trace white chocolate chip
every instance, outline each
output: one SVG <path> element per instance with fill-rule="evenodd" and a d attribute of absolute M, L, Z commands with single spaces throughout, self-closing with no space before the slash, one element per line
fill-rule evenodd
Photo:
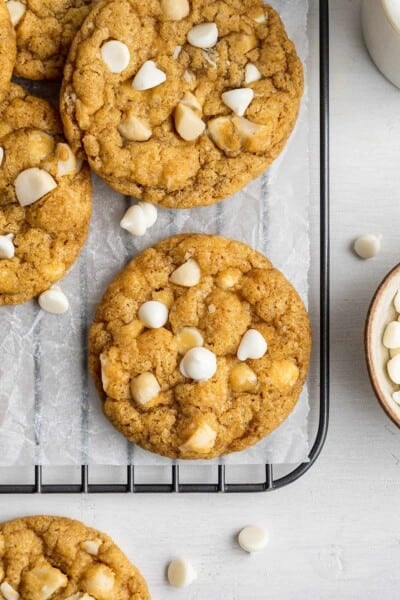
<path fill-rule="evenodd" d="M 400 321 L 392 321 L 386 326 L 383 337 L 383 344 L 387 349 L 392 349 L 400 347 Z"/>
<path fill-rule="evenodd" d="M 130 388 L 133 399 L 141 405 L 144 406 L 158 395 L 161 389 L 159 384 L 155 376 L 150 372 L 145 372 L 136 377 L 132 380 Z"/>
<path fill-rule="evenodd" d="M 240 117 L 244 115 L 248 107 L 252 101 L 254 97 L 254 91 L 249 88 L 237 88 L 223 93 L 221 97 L 223 102 L 227 106 Z"/>
<path fill-rule="evenodd" d="M 201 333 L 197 328 L 193 327 L 184 327 L 178 332 L 177 337 L 178 353 L 182 355 L 186 354 L 191 348 L 204 346 L 204 339 Z"/>
<path fill-rule="evenodd" d="M 217 68 L 218 66 L 217 62 L 211 58 L 210 53 L 203 49 L 202 54 L 207 63 L 210 64 L 213 68 Z"/>
<path fill-rule="evenodd" d="M 21 206 L 27 206 L 32 204 L 53 190 L 57 187 L 57 183 L 48 172 L 38 168 L 29 168 L 19 173 L 14 183 L 16 196 Z"/>
<path fill-rule="evenodd" d="M 189 83 L 195 80 L 195 76 L 191 71 L 187 70 L 185 70 L 183 74 L 183 78 L 185 82 Z"/>
<path fill-rule="evenodd" d="M 400 391 L 395 391 L 394 393 L 393 391 L 392 397 L 393 401 L 397 404 L 400 405 Z"/>
<path fill-rule="evenodd" d="M 4 158 L 4 148 L 0 146 L 0 166 L 2 166 Z"/>
<path fill-rule="evenodd" d="M 81 585 L 90 595 L 95 597 L 98 600 L 110 600 L 116 596 L 113 594 L 115 582 L 115 576 L 113 571 L 106 565 L 100 563 L 96 563 L 90 565 L 85 572 L 83 580 L 81 581 Z"/>
<path fill-rule="evenodd" d="M 250 138 L 264 128 L 264 126 L 252 122 L 244 117 L 238 117 L 236 116 L 232 118 L 232 121 L 241 138 L 246 139 Z"/>
<path fill-rule="evenodd" d="M 247 63 L 245 67 L 245 77 L 244 82 L 246 85 L 252 83 L 261 79 L 262 75 L 257 66 L 251 63 Z"/>
<path fill-rule="evenodd" d="M 195 26 L 188 32 L 187 39 L 192 46 L 204 49 L 210 48 L 215 46 L 218 40 L 218 29 L 216 24 L 212 22 L 207 23 L 203 23 Z"/>
<path fill-rule="evenodd" d="M 285 360 L 274 361 L 270 367 L 269 374 L 271 381 L 278 389 L 283 390 L 290 388 L 294 386 L 298 380 L 300 372 L 298 366 L 288 359 L 283 359 Z"/>
<path fill-rule="evenodd" d="M 101 547 L 102 543 L 102 541 L 98 539 L 94 540 L 89 540 L 82 542 L 81 546 L 84 551 L 91 555 L 96 556 L 98 555 L 100 547 Z"/>
<path fill-rule="evenodd" d="M 238 349 L 237 353 L 237 357 L 240 361 L 244 361 L 248 359 L 258 359 L 263 357 L 267 351 L 268 346 L 266 341 L 262 334 L 258 331 L 254 329 L 249 329 L 243 336 Z"/>
<path fill-rule="evenodd" d="M 205 381 L 213 377 L 217 370 L 217 364 L 216 355 L 208 349 L 201 347 L 193 347 L 184 356 L 180 363 L 180 371 L 183 376 L 198 381 Z"/>
<path fill-rule="evenodd" d="M 258 381 L 256 373 L 245 363 L 239 363 L 232 368 L 229 378 L 229 382 L 233 391 L 241 393 L 253 391 L 256 386 Z"/>
<path fill-rule="evenodd" d="M 51 563 L 41 565 L 34 568 L 28 572 L 31 581 L 38 593 L 35 594 L 35 600 L 48 600 L 54 593 L 62 588 L 66 587 L 68 583 L 68 579 L 64 573 L 50 564 Z"/>
<path fill-rule="evenodd" d="M 218 147 L 223 150 L 227 151 L 231 150 L 232 136 L 232 121 L 231 117 L 223 116 L 208 121 L 207 126 L 208 132 L 211 138 Z"/>
<path fill-rule="evenodd" d="M 158 86 L 166 81 L 166 73 L 159 69 L 154 61 L 148 60 L 142 66 L 137 73 L 132 82 L 132 86 L 135 90 L 140 91 L 147 90 Z"/>
<path fill-rule="evenodd" d="M 180 55 L 182 50 L 182 46 L 181 45 L 177 45 L 174 49 L 173 54 L 173 56 L 172 54 L 174 60 L 177 60 Z"/>
<path fill-rule="evenodd" d="M 189 107 L 181 103 L 179 103 L 174 112 L 175 127 L 180 136 L 186 141 L 194 141 L 204 133 L 206 126 L 204 121 Z"/>
<path fill-rule="evenodd" d="M 202 453 L 210 451 L 214 447 L 217 436 L 217 432 L 211 427 L 206 423 L 202 423 L 195 431 L 192 435 L 184 444 L 180 446 L 180 450 L 184 452 L 197 452 Z"/>
<path fill-rule="evenodd" d="M 180 20 L 188 16 L 190 12 L 190 6 L 188 0 L 161 0 L 161 8 L 167 18 L 176 21 Z"/>
<path fill-rule="evenodd" d="M 99 359 L 100 357 L 101 370 L 101 374 L 102 386 L 105 393 L 108 394 L 108 388 L 110 381 L 110 379 L 107 373 L 107 370 L 109 361 L 107 356 L 105 353 L 101 353 Z"/>
<path fill-rule="evenodd" d="M 146 221 L 146 225 L 148 229 L 149 228 L 153 226 L 157 220 L 158 216 L 158 214 L 157 207 L 153 204 L 149 202 L 141 201 L 138 204 L 144 213 Z"/>
<path fill-rule="evenodd" d="M 131 115 L 119 124 L 118 129 L 119 133 L 126 139 L 130 141 L 145 141 L 149 140 L 152 135 L 152 131 L 144 121 L 135 116 Z"/>
<path fill-rule="evenodd" d="M 229 289 L 233 287 L 238 283 L 242 276 L 242 272 L 238 269 L 234 268 L 229 268 L 220 272 L 217 277 L 217 284 L 221 289 L 225 290 Z"/>
<path fill-rule="evenodd" d="M 267 21 L 265 13 L 263 13 L 254 18 L 254 21 L 260 24 L 265 23 Z"/>
<path fill-rule="evenodd" d="M 190 92 L 186 92 L 180 102 L 180 104 L 182 104 L 192 109 L 192 111 L 196 113 L 197 115 L 201 115 L 202 113 L 202 106 L 194 94 Z"/>
<path fill-rule="evenodd" d="M 8 10 L 10 15 L 11 22 L 14 27 L 18 24 L 24 15 L 26 11 L 26 6 L 22 3 L 17 0 L 9 0 L 6 4 Z"/>
<path fill-rule="evenodd" d="M 137 204 L 138 205 L 131 206 L 126 212 L 120 222 L 120 226 L 127 231 L 133 235 L 139 237 L 144 235 L 147 229 L 147 223 L 146 218 L 144 212 L 141 207 Z"/>
<path fill-rule="evenodd" d="M 264 528 L 260 526 L 248 526 L 241 530 L 238 536 L 238 542 L 241 548 L 245 551 L 249 553 L 253 553 L 264 549 L 268 542 L 268 537 L 266 532 Z"/>
<path fill-rule="evenodd" d="M 396 294 L 393 300 L 393 303 L 395 308 L 398 314 L 399 312 L 400 314 L 400 289 L 399 289 Z"/>
<path fill-rule="evenodd" d="M 193 259 L 188 259 L 187 261 L 175 270 L 173 272 L 170 276 L 170 281 L 175 284 L 185 287 L 192 287 L 196 285 L 200 282 L 201 276 L 201 271 L 199 266 L 197 262 Z"/>
<path fill-rule="evenodd" d="M 12 259 L 15 255 L 15 248 L 13 243 L 14 235 L 12 234 L 7 234 L 5 235 L 0 235 L 0 259 Z"/>
<path fill-rule="evenodd" d="M 79 172 L 82 165 L 82 161 L 76 158 L 68 144 L 64 143 L 58 143 L 56 151 L 56 155 L 58 159 L 57 166 L 57 176 L 60 177 L 67 175 L 73 174 Z"/>
<path fill-rule="evenodd" d="M 197 574 L 190 562 L 188 560 L 179 558 L 174 560 L 169 563 L 167 572 L 168 580 L 171 586 L 180 588 L 181 587 L 186 587 L 193 583 L 197 578 Z"/>
<path fill-rule="evenodd" d="M 40 295 L 38 300 L 41 308 L 47 312 L 58 315 L 67 312 L 69 308 L 69 303 L 67 298 L 60 288 L 56 285 L 52 285 L 51 287 Z"/>
<path fill-rule="evenodd" d="M 216 311 L 216 306 L 213 304 L 209 304 L 208 307 L 208 311 L 210 314 L 214 314 Z"/>
<path fill-rule="evenodd" d="M 20 595 L 8 582 L 4 581 L 0 586 L 0 591 L 3 596 L 4 596 L 5 600 L 19 600 L 20 596 Z"/>
<path fill-rule="evenodd" d="M 117 40 L 111 40 L 104 43 L 101 47 L 101 56 L 103 61 L 107 66 L 111 73 L 119 74 L 127 68 L 130 62 L 130 51 L 126 44 Z"/>
<path fill-rule="evenodd" d="M 354 243 L 354 251 L 360 258 L 367 259 L 374 257 L 379 251 L 381 246 L 381 242 L 382 236 L 373 234 L 365 234 L 356 239 Z"/>
<path fill-rule="evenodd" d="M 400 354 L 399 354 L 390 359 L 387 364 L 387 370 L 390 378 L 394 383 L 399 384 L 400 384 Z"/>
<path fill-rule="evenodd" d="M 153 204 L 146 202 L 139 202 L 139 203 L 129 208 L 126 212 L 120 223 L 121 227 L 123 228 L 133 235 L 138 236 L 144 235 L 148 228 L 152 227 L 156 222 L 158 214 L 157 209 Z"/>
<path fill-rule="evenodd" d="M 138 315 L 140 320 L 146 327 L 151 328 L 159 328 L 163 327 L 166 323 L 168 319 L 168 309 L 166 305 L 158 301 L 152 300 L 146 302 L 142 304 L 139 310 Z"/>
<path fill-rule="evenodd" d="M 39 164 L 43 160 L 49 158 L 50 155 L 53 155 L 54 151 L 55 142 L 53 136 L 38 130 L 30 131 L 29 137 L 26 144 L 26 150 L 29 157 L 35 164 Z"/>

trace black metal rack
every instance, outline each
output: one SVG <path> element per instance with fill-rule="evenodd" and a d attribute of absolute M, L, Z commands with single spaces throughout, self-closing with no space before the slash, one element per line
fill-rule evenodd
<path fill-rule="evenodd" d="M 288 473 L 274 478 L 274 464 L 265 464 L 265 475 L 262 481 L 254 483 L 231 483 L 227 481 L 226 469 L 224 465 L 208 468 L 216 470 L 216 483 L 185 483 L 180 481 L 180 469 L 178 465 L 172 465 L 169 483 L 145 483 L 137 482 L 134 465 L 127 466 L 123 483 L 90 483 L 90 469 L 88 465 L 82 465 L 80 469 L 80 481 L 76 483 L 43 483 L 43 468 L 35 465 L 32 483 L 14 484 L 0 483 L 0 494 L 103 493 L 210 493 L 214 492 L 227 493 L 254 492 L 269 491 L 283 487 L 295 481 L 308 471 L 320 454 L 327 434 L 329 411 L 329 0 L 319 0 L 319 40 L 320 52 L 319 71 L 320 103 L 319 107 L 320 127 L 320 300 L 320 321 L 319 414 L 318 425 L 313 445 L 308 457 L 308 461 L 301 464 Z"/>

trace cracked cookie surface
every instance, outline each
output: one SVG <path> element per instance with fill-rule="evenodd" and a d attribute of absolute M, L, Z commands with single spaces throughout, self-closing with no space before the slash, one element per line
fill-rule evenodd
<path fill-rule="evenodd" d="M 108 536 L 77 521 L 62 517 L 46 516 L 35 516 L 18 519 L 0 524 L 0 597 L 31 600 L 129 600 L 151 600 L 146 584 L 138 569 L 130 563 L 128 559 Z"/>
<path fill-rule="evenodd" d="M 165 456 L 181 458 L 210 458 L 245 449 L 270 433 L 284 421 L 296 404 L 307 374 L 311 342 L 310 324 L 306 309 L 293 287 L 268 259 L 245 244 L 212 235 L 184 234 L 167 239 L 147 250 L 131 261 L 109 286 L 99 306 L 91 329 L 89 365 L 102 399 L 105 415 L 126 437 L 148 450 Z M 217 369 L 214 375 L 203 381 L 195 381 L 183 375 L 180 366 L 184 354 L 193 346 L 202 346 L 216 356 Z M 237 353 L 243 337 L 250 330 L 256 330 L 268 344 L 267 351 L 259 358 L 238 358 Z M 168 317 L 163 326 L 152 328 L 144 326 L 141 308 L 148 301 L 160 302 L 167 307 Z M 182 264 L 199 266 L 191 280 L 178 269 Z"/>
<path fill-rule="evenodd" d="M 15 27 L 17 39 L 17 58 L 15 70 L 16 75 L 29 79 L 36 80 L 61 79 L 64 66 L 71 43 L 76 33 L 90 10 L 93 0 L 18 0 L 23 6 L 25 10 Z"/>
<path fill-rule="evenodd" d="M 2 101 L 6 94 L 10 83 L 15 63 L 16 53 L 16 47 L 15 34 L 6 5 L 4 0 L 0 0 L 0 101 Z"/>
<path fill-rule="evenodd" d="M 189 16 L 173 21 L 164 10 L 172 3 L 158 0 L 107 0 L 95 6 L 74 40 L 66 66 L 61 96 L 61 111 L 66 135 L 75 152 L 86 155 L 93 170 L 118 191 L 168 207 L 181 208 L 212 204 L 236 192 L 266 169 L 282 150 L 295 124 L 303 89 L 303 71 L 293 43 L 289 40 L 278 14 L 259 0 L 189 0 Z M 188 42 L 188 34 L 194 26 L 205 22 L 217 24 L 218 42 L 210 49 L 196 47 Z M 238 116 L 223 102 L 222 93 L 244 87 L 253 98 L 243 117 Z M 111 50 L 122 72 L 112 72 L 103 59 L 104 44 L 112 40 L 124 45 Z M 145 62 L 147 66 L 146 82 L 151 75 L 154 87 L 143 90 L 134 89 L 132 82 Z M 252 64 L 250 78 L 257 79 L 246 84 L 246 68 Z"/>
<path fill-rule="evenodd" d="M 68 148 L 63 137 L 61 123 L 57 113 L 45 100 L 29 95 L 22 87 L 12 84 L 6 98 L 0 105 L 0 145 L 3 157 L 0 166 L 0 237 L 11 237 L 15 256 L 0 258 L 0 305 L 21 303 L 39 294 L 61 279 L 76 259 L 87 237 L 91 213 L 91 178 L 87 164 L 74 166 L 62 161 L 67 174 L 60 173 L 60 159 L 66 158 L 63 152 L 73 159 L 72 152 L 68 155 Z M 53 182 L 53 189 L 29 205 L 21 205 L 16 192 L 16 183 L 21 173 L 32 173 L 40 171 L 40 177 L 45 177 Z M 24 184 L 24 193 L 29 195 L 37 180 L 32 180 L 28 185 Z"/>

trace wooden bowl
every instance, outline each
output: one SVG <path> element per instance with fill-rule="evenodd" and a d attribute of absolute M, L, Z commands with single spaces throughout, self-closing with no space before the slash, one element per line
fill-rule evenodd
<path fill-rule="evenodd" d="M 388 375 L 386 366 L 389 359 L 389 350 L 384 347 L 382 341 L 384 331 L 386 326 L 390 321 L 397 320 L 398 315 L 393 304 L 393 299 L 400 287 L 400 264 L 392 269 L 379 285 L 370 305 L 367 316 L 365 330 L 365 351 L 367 367 L 371 383 L 377 398 L 382 407 L 395 424 L 400 428 L 400 407 L 392 398 L 392 394 L 400 388 L 391 381 Z"/>

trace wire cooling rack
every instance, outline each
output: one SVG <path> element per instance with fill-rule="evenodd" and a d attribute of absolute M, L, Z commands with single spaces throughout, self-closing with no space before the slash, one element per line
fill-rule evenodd
<path fill-rule="evenodd" d="M 320 199 L 319 248 L 319 395 L 317 424 L 313 444 L 306 462 L 282 472 L 282 466 L 267 464 L 251 473 L 249 467 L 245 483 L 237 481 L 233 475 L 235 469 L 225 465 L 198 467 L 198 473 L 206 468 L 206 477 L 197 476 L 196 481 L 187 479 L 185 466 L 163 467 L 162 476 L 158 467 L 155 477 L 149 479 L 149 471 L 143 478 L 143 467 L 127 466 L 118 468 L 116 477 L 108 468 L 106 479 L 97 476 L 98 467 L 83 465 L 79 468 L 55 468 L 56 478 L 52 468 L 39 466 L 22 468 L 23 482 L 15 483 L 15 469 L 0 469 L 0 494 L 83 493 L 209 493 L 218 492 L 222 493 L 271 491 L 285 486 L 295 481 L 308 471 L 319 455 L 326 439 L 329 413 L 329 0 L 319 0 L 319 171 L 320 175 L 319 186 Z"/>

